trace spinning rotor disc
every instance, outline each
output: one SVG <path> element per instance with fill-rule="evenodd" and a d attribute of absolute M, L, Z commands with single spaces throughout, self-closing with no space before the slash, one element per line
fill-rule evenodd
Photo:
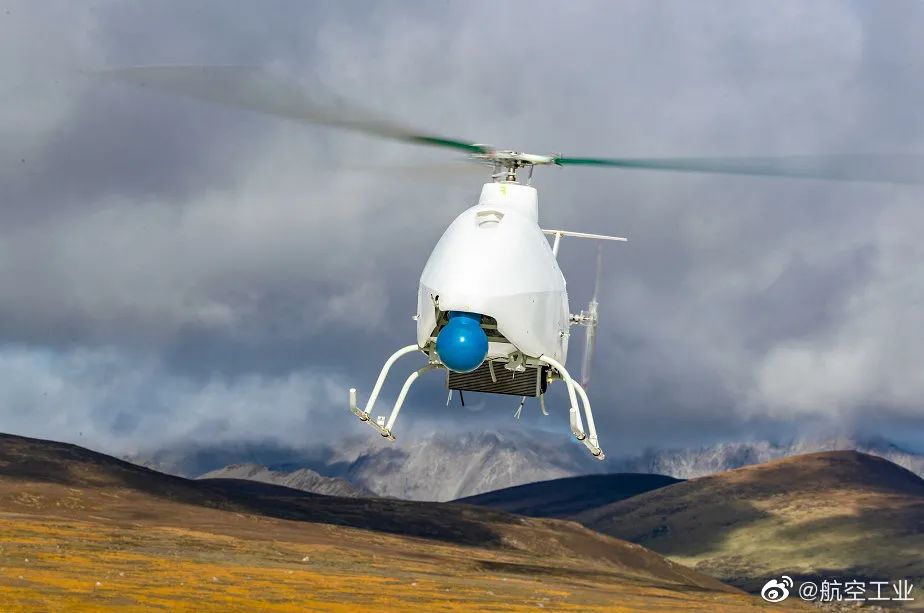
<path fill-rule="evenodd" d="M 470 141 L 422 132 L 343 104 L 321 104 L 296 83 L 278 77 L 261 68 L 244 66 L 193 66 L 142 66 L 112 69 L 91 73 L 101 77 L 306 123 L 344 129 L 405 143 L 430 146 L 465 152 L 471 160 L 491 164 L 506 171 L 495 176 L 516 181 L 516 173 L 520 168 L 546 165 L 665 171 L 900 184 L 924 182 L 924 155 L 908 154 L 830 154 L 740 157 L 588 157 L 532 154 L 500 149 Z"/>

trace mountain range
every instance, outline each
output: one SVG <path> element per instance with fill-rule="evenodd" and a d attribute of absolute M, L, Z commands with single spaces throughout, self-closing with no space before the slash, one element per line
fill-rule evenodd
<path fill-rule="evenodd" d="M 892 594 L 892 582 L 906 580 L 918 585 L 924 575 L 924 479 L 887 460 L 853 451 L 829 451 L 790 457 L 681 482 L 656 475 L 622 474 L 581 476 L 524 485 L 465 498 L 461 502 L 533 516 L 573 519 L 593 529 L 649 547 L 673 560 L 755 593 L 771 579 L 787 576 L 801 580 L 888 581 L 886 597 Z"/>
<path fill-rule="evenodd" d="M 455 502 L 482 506 L 533 517 L 549 517 L 568 518 L 577 514 L 680 482 L 676 479 L 662 475 L 623 473 L 576 476 L 515 486 L 459 499 Z"/>
<path fill-rule="evenodd" d="M 811 579 L 910 580 L 915 583 L 924 578 L 924 479 L 884 459 L 853 451 L 833 451 L 796 456 L 680 482 L 569 516 L 593 529 L 649 547 L 673 560 L 749 590 L 758 590 L 767 580 L 784 575 Z M 560 489 L 553 481 L 549 487 Z"/>
<path fill-rule="evenodd" d="M 882 438 L 840 437 L 804 439 L 778 443 L 766 441 L 742 442 L 728 442 L 694 448 L 659 450 L 650 449 L 637 456 L 617 461 L 617 471 L 622 472 L 641 472 L 667 475 L 682 479 L 696 478 L 746 466 L 765 463 L 776 459 L 816 452 L 845 450 L 856 451 L 886 459 L 924 478 L 924 455 L 904 449 Z"/>
<path fill-rule="evenodd" d="M 391 444 L 375 436 L 351 438 L 337 447 L 289 448 L 271 443 L 243 443 L 215 446 L 188 445 L 163 449 L 155 453 L 135 454 L 125 459 L 166 472 L 186 476 L 241 476 L 238 468 L 221 469 L 233 464 L 256 465 L 245 470 L 258 471 L 261 466 L 273 473 L 268 480 L 286 485 L 287 474 L 307 468 L 325 477 L 344 479 L 360 490 L 365 489 L 378 495 L 405 499 L 447 501 L 532 482 L 580 475 L 623 472 L 659 474 L 680 479 L 689 479 L 799 454 L 835 450 L 854 450 L 887 459 L 919 475 L 924 475 L 924 456 L 901 448 L 882 439 L 834 438 L 797 440 L 781 443 L 765 441 L 723 443 L 683 449 L 648 450 L 635 456 L 620 458 L 614 450 L 604 463 L 591 459 L 579 444 L 563 440 L 560 434 L 526 429 L 510 429 L 496 432 L 464 433 L 441 432 L 408 437 Z"/>
<path fill-rule="evenodd" d="M 206 473 L 198 478 L 203 480 L 214 479 L 240 479 L 272 484 L 312 493 L 353 498 L 368 497 L 377 496 L 366 488 L 354 485 L 344 479 L 325 477 L 310 469 L 304 468 L 288 471 L 278 471 L 254 464 L 234 464 L 223 468 Z"/>
<path fill-rule="evenodd" d="M 0 434 L 0 591 L 3 610 L 164 610 L 293 612 L 311 610 L 437 611 L 546 610 L 579 611 L 646 610 L 745 611 L 764 604 L 759 599 L 635 545 L 592 531 L 570 521 L 528 518 L 469 505 L 326 496 L 260 482 L 234 479 L 190 480 L 158 472 L 74 445 Z"/>
<path fill-rule="evenodd" d="M 428 610 L 448 606 L 480 610 L 521 605 L 565 610 L 658 609 L 730 610 L 758 605 L 724 584 L 757 593 L 767 580 L 785 575 L 802 580 L 924 581 L 924 479 L 890 461 L 854 451 L 828 451 L 784 458 L 684 481 L 648 474 L 585 475 L 528 484 L 473 496 L 453 504 L 321 495 L 251 479 L 216 477 L 194 480 L 168 475 L 68 444 L 0 434 L 0 588 L 14 608 L 195 606 L 202 609 L 235 606 L 300 610 L 344 604 L 387 610 Z M 358 589 L 356 585 L 404 585 L 401 601 L 377 600 L 375 590 Z M 238 469 L 252 477 L 280 478 L 251 466 Z"/>

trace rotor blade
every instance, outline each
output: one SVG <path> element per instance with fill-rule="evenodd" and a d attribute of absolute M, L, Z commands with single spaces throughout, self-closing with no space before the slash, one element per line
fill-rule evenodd
<path fill-rule="evenodd" d="M 779 177 L 885 183 L 924 183 L 924 155 L 908 154 L 821 154 L 772 157 L 649 158 L 614 158 L 558 157 L 554 162 L 560 165 L 610 167 L 616 168 Z"/>
<path fill-rule="evenodd" d="M 435 177 L 443 179 L 459 178 L 469 180 L 473 178 L 491 174 L 492 167 L 481 164 L 474 164 L 468 159 L 462 159 L 443 163 L 433 162 L 394 164 L 355 164 L 351 163 L 338 166 L 338 169 L 347 172 L 378 174 L 386 173 L 404 179 L 408 176 L 427 177 Z"/>
<path fill-rule="evenodd" d="M 492 148 L 456 139 L 422 133 L 355 108 L 351 108 L 340 102 L 323 104 L 314 99 L 298 84 L 278 77 L 258 67 L 238 66 L 139 66 L 105 70 L 92 73 L 101 77 L 220 104 L 264 113 L 302 122 L 340 128 L 409 143 L 436 146 L 474 153 L 486 153 Z"/>

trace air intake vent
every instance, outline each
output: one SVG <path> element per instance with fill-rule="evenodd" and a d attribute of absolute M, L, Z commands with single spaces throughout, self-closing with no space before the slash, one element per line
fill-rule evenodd
<path fill-rule="evenodd" d="M 491 378 L 490 361 L 486 361 L 474 371 L 467 373 L 459 373 L 447 370 L 447 387 L 454 390 L 471 391 L 535 397 L 544 392 L 546 387 L 544 372 L 547 367 L 527 366 L 524 372 L 513 372 L 504 368 L 506 360 L 493 362 L 493 369 L 496 381 Z"/>

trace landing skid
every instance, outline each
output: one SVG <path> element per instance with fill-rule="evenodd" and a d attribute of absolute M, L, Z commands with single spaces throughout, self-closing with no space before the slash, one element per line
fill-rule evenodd
<path fill-rule="evenodd" d="M 372 410 L 378 398 L 385 380 L 393 364 L 401 357 L 421 350 L 416 344 L 404 347 L 392 354 L 385 362 L 368 401 L 363 409 L 358 408 L 356 387 L 349 390 L 349 405 L 351 412 L 385 438 L 392 441 L 396 440 L 392 430 L 409 391 L 414 382 L 423 374 L 432 370 L 446 367 L 431 357 L 429 362 L 423 367 L 411 373 L 404 382 L 396 402 L 387 420 L 383 415 L 372 420 Z M 539 356 L 538 361 L 550 366 L 567 386 L 570 403 L 569 411 L 571 432 L 577 440 L 581 441 L 595 458 L 602 461 L 606 456 L 599 446 L 596 430 L 589 400 L 585 390 L 572 378 L 565 367 L 557 361 L 547 356 Z M 582 404 L 588 427 L 585 433 L 580 409 Z M 545 414 L 544 399 L 540 397 L 541 408 Z M 579 405 L 578 398 L 582 401 Z"/>
<path fill-rule="evenodd" d="M 586 391 L 570 375 L 565 367 L 557 361 L 547 356 L 540 356 L 538 360 L 552 367 L 557 372 L 567 387 L 569 398 L 571 404 L 569 412 L 571 432 L 577 440 L 582 442 L 596 459 L 603 461 L 606 456 L 600 448 L 590 403 Z M 577 399 L 578 394 L 582 402 L 587 423 L 587 429 L 585 433 Z"/>
<path fill-rule="evenodd" d="M 431 362 L 410 374 L 403 385 L 396 402 L 387 420 L 382 416 L 377 417 L 374 422 L 371 418 L 371 413 L 391 366 L 402 356 L 420 350 L 416 344 L 403 347 L 391 355 L 385 363 L 373 389 L 372 393 L 364 409 L 360 410 L 357 405 L 357 390 L 353 387 L 349 391 L 350 410 L 363 422 L 367 423 L 384 437 L 392 441 L 396 440 L 392 429 L 411 386 L 420 375 L 431 370 L 444 367 L 440 364 L 435 362 Z"/>

